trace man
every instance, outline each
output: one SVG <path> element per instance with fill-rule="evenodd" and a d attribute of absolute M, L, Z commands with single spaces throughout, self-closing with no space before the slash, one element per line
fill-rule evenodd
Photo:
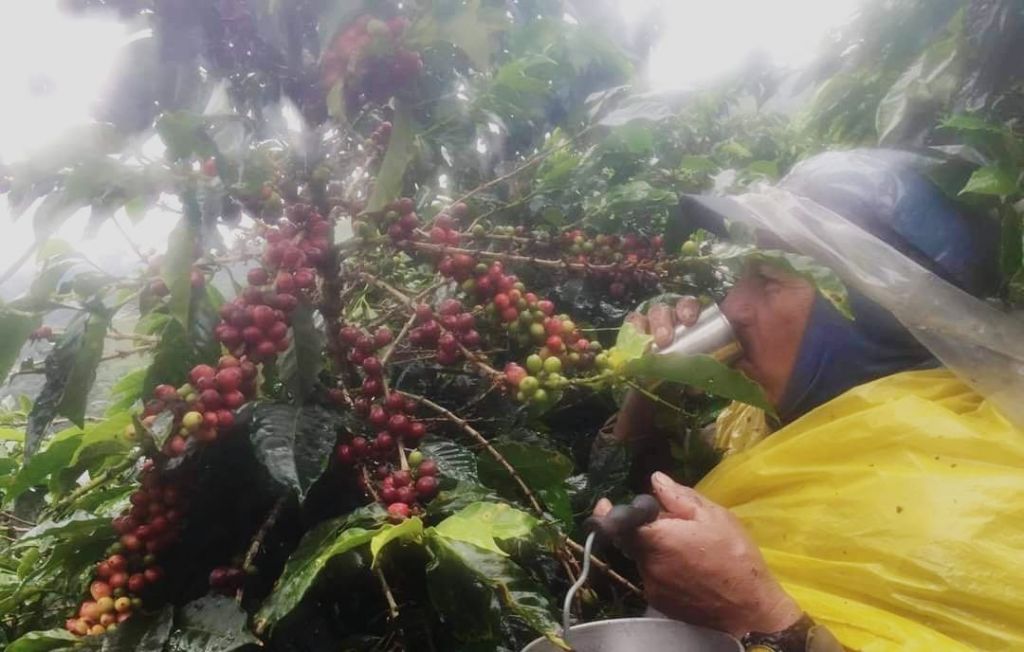
<path fill-rule="evenodd" d="M 651 488 L 663 507 L 662 517 L 627 541 L 641 573 L 650 604 L 670 617 L 710 626 L 776 650 L 830 649 L 826 626 L 846 648 L 862 650 L 1024 650 L 1024 433 L 979 394 L 945 368 L 918 339 L 936 340 L 923 326 L 916 338 L 892 312 L 851 287 L 849 321 L 805 279 L 764 264 L 749 268 L 721 305 L 746 353 L 738 368 L 760 384 L 780 415 L 784 427 L 747 449 L 730 455 L 692 490 L 655 473 Z M 809 233 L 825 242 L 832 219 L 840 232 L 855 224 L 871 242 L 881 241 L 901 259 L 891 269 L 910 267 L 954 292 L 987 293 L 995 276 L 995 238 L 983 221 L 961 214 L 898 153 L 857 151 L 821 155 L 802 164 L 782 183 L 783 187 L 824 207 Z M 699 305 L 690 298 L 674 306 L 656 306 L 642 320 L 660 346 L 671 341 L 675 324 L 695 321 Z M 631 395 L 620 413 L 615 435 L 625 442 L 636 437 L 651 406 Z M 1017 357 L 996 370 L 980 367 L 966 374 L 977 387 L 1001 373 L 1013 384 L 1021 382 Z M 861 284 L 876 297 L 907 279 L 882 273 L 886 283 Z M 701 206 L 743 217 L 744 207 L 708 201 Z M 858 245 L 838 237 L 836 250 Z M 604 514 L 611 506 L 602 500 L 594 512 Z"/>

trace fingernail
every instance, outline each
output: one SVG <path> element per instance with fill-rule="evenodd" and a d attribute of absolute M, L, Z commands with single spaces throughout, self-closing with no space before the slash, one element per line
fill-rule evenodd
<path fill-rule="evenodd" d="M 671 479 L 665 474 L 661 472 L 655 472 L 652 476 L 652 483 L 656 486 L 663 488 L 667 488 L 671 487 L 673 483 Z"/>

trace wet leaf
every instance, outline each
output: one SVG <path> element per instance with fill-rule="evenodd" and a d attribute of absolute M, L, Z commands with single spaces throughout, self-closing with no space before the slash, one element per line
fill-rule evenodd
<path fill-rule="evenodd" d="M 76 648 L 80 638 L 63 629 L 30 632 L 10 643 L 6 648 L 7 652 L 62 652 L 66 650 L 72 650 Z"/>
<path fill-rule="evenodd" d="M 260 403 L 255 408 L 250 438 L 257 458 L 275 483 L 284 491 L 292 490 L 302 497 L 322 474 L 335 444 L 338 432 L 342 425 L 341 417 L 335 412 L 316 406 L 298 407 L 280 403 Z"/>
<path fill-rule="evenodd" d="M 208 596 L 189 603 L 179 610 L 166 647 L 166 652 L 232 652 L 251 646 L 263 645 L 259 639 L 247 630 L 247 615 L 232 598 L 224 596 Z"/>
<path fill-rule="evenodd" d="M 459 444 L 446 439 L 434 438 L 426 438 L 418 448 L 426 458 L 433 459 L 438 465 L 439 474 L 443 480 L 451 480 L 461 482 L 478 483 L 477 459 L 471 450 Z"/>
<path fill-rule="evenodd" d="M 393 542 L 400 540 L 407 540 L 418 541 L 422 539 L 424 529 L 422 520 L 416 516 L 406 519 L 397 525 L 388 525 L 372 538 L 370 544 L 370 549 L 373 567 L 377 567 L 379 562 L 379 556 L 383 549 Z"/>
<path fill-rule="evenodd" d="M 668 354 L 647 354 L 628 363 L 624 370 L 626 374 L 648 381 L 668 381 L 696 387 L 714 395 L 748 404 L 763 409 L 770 414 L 774 414 L 774 409 L 759 386 L 739 371 L 727 367 L 710 356 L 704 355 L 688 355 L 677 353 Z"/>
<path fill-rule="evenodd" d="M 0 308 L 0 383 L 5 379 L 13 366 L 17 361 L 21 350 L 31 333 L 40 325 L 41 321 L 38 316 L 6 308 Z"/>
<path fill-rule="evenodd" d="M 970 193 L 1003 197 L 1011 196 L 1019 191 L 1017 178 L 1011 171 L 995 166 L 987 166 L 979 169 L 974 172 L 960 193 L 961 195 Z"/>
<path fill-rule="evenodd" d="M 427 569 L 427 579 L 431 600 L 435 607 L 455 630 L 457 636 L 464 640 L 484 640 L 493 638 L 497 631 L 497 619 L 490 603 L 495 600 L 502 610 L 520 617 L 533 629 L 563 649 L 569 649 L 558 636 L 559 626 L 552 616 L 553 606 L 544 588 L 532 580 L 527 573 L 508 558 L 469 543 L 445 538 L 433 530 L 428 530 L 427 544 L 434 557 Z"/>
<path fill-rule="evenodd" d="M 496 540 L 519 539 L 527 537 L 540 522 L 534 517 L 520 510 L 503 503 L 476 502 L 466 507 L 443 521 L 434 528 L 437 534 L 446 538 L 472 544 L 500 555 L 507 555 L 497 545 Z"/>
<path fill-rule="evenodd" d="M 380 523 L 384 516 L 379 514 L 377 525 L 370 527 L 367 514 L 362 512 L 345 519 L 336 519 L 321 524 L 305 535 L 296 550 L 289 558 L 281 575 L 275 584 L 274 589 L 255 617 L 257 632 L 262 632 L 272 628 L 296 608 L 314 584 L 318 576 L 332 559 L 369 542 L 386 527 Z"/>

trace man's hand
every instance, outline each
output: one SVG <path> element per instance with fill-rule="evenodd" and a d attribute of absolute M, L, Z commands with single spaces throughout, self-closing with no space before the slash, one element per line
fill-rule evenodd
<path fill-rule="evenodd" d="M 694 296 L 686 296 L 679 299 L 674 306 L 663 304 L 657 304 L 650 307 L 646 315 L 639 313 L 632 313 L 625 319 L 642 332 L 651 334 L 657 347 L 668 346 L 674 340 L 676 327 L 680 325 L 692 326 L 697 320 L 701 311 L 700 301 Z M 617 440 L 624 442 L 639 439 L 638 435 L 642 435 L 651 431 L 652 424 L 653 404 L 640 393 L 630 389 L 624 399 L 614 429 L 614 435 Z"/>
<path fill-rule="evenodd" d="M 652 335 L 655 344 L 659 347 L 669 346 L 673 342 L 675 335 L 675 328 L 680 325 L 691 326 L 697 321 L 701 311 L 701 302 L 694 296 L 684 296 L 678 300 L 674 306 L 659 303 L 652 306 L 648 309 L 646 316 L 639 313 L 633 313 L 627 317 L 627 321 L 631 321 L 638 329 Z"/>
<path fill-rule="evenodd" d="M 652 478 L 653 490 L 664 511 L 656 522 L 638 529 L 626 542 L 642 576 L 647 599 L 652 606 L 669 617 L 725 631 L 738 637 L 750 631 L 769 632 L 782 631 L 800 620 L 801 610 L 768 571 L 762 556 L 737 519 L 727 510 L 709 501 L 691 489 L 675 483 L 664 474 L 655 473 Z M 612 505 L 603 498 L 595 508 L 595 515 L 605 515 Z"/>

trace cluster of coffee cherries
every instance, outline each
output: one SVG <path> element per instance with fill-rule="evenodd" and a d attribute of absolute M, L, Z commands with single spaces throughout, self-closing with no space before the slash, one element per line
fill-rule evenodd
<path fill-rule="evenodd" d="M 460 243 L 460 234 L 458 230 L 458 223 L 466 219 L 469 215 L 469 206 L 462 202 L 458 202 L 449 209 L 438 213 L 428 234 L 431 243 L 458 247 Z"/>
<path fill-rule="evenodd" d="M 420 226 L 420 221 L 415 211 L 415 204 L 411 198 L 403 198 L 388 205 L 388 209 L 383 217 L 387 226 L 387 233 L 392 242 L 401 248 L 405 246 L 409 241 L 416 239 L 416 229 Z"/>
<path fill-rule="evenodd" d="M 607 356 L 602 350 L 602 345 L 596 340 L 588 340 L 568 315 L 550 315 L 554 308 L 550 301 L 542 300 L 536 302 L 536 307 L 531 309 L 531 300 L 521 299 L 527 303 L 527 309 L 522 311 L 518 320 L 508 325 L 510 332 L 516 332 L 521 343 L 527 339 L 540 348 L 526 358 L 525 367 L 512 362 L 505 368 L 505 375 L 509 384 L 516 389 L 516 396 L 519 401 L 545 407 L 560 400 L 563 390 L 569 383 L 568 376 L 605 370 L 609 365 Z"/>
<path fill-rule="evenodd" d="M 416 448 L 427 432 L 425 423 L 415 418 L 416 401 L 397 392 L 384 392 L 384 369 L 377 352 L 394 341 L 390 329 L 382 326 L 371 335 L 355 326 L 347 325 L 340 329 L 339 340 L 348 360 L 361 368 L 363 375 L 362 391 L 353 401 L 353 410 L 376 434 L 371 438 L 355 435 L 338 444 L 335 450 L 335 460 L 340 466 L 348 468 L 359 466 L 368 470 L 377 481 L 375 492 L 396 518 L 406 517 L 419 510 L 419 506 L 433 498 L 437 494 L 436 464 L 423 456 Z M 411 449 L 405 466 L 401 462 L 405 449 Z M 432 322 L 439 331 L 441 326 Z"/>
<path fill-rule="evenodd" d="M 437 463 L 433 460 L 425 458 L 419 450 L 413 450 L 407 457 L 409 469 L 394 468 L 388 465 L 382 465 L 377 468 L 374 475 L 377 481 L 376 490 L 381 502 L 385 504 L 389 513 L 397 519 L 408 518 L 419 510 L 419 506 L 428 502 L 436 496 L 440 487 L 437 475 L 439 471 Z"/>
<path fill-rule="evenodd" d="M 48 341 L 53 339 L 54 333 L 51 326 L 43 325 L 33 330 L 28 338 L 32 341 L 46 340 Z"/>
<path fill-rule="evenodd" d="M 151 594 L 165 574 L 158 562 L 160 554 L 177 541 L 187 507 L 187 501 L 178 483 L 168 481 L 160 476 L 152 461 L 148 459 L 142 470 L 140 488 L 130 495 L 131 507 L 113 520 L 113 526 L 120 538 L 107 550 L 107 557 L 96 565 L 88 597 L 82 602 L 76 615 L 66 620 L 66 629 L 77 636 L 100 635 L 113 630 L 143 606 L 143 601 Z"/>
<path fill-rule="evenodd" d="M 349 325 L 341 328 L 339 332 L 339 342 L 344 347 L 347 360 L 361 368 L 364 374 L 364 379 L 362 387 L 362 397 L 369 398 L 380 396 L 383 391 L 383 366 L 376 354 L 379 350 L 389 345 L 393 340 L 393 334 L 387 326 L 380 327 L 371 335 L 354 326 Z"/>
<path fill-rule="evenodd" d="M 221 323 L 214 329 L 215 336 L 234 355 L 257 361 L 268 361 L 288 348 L 289 314 L 298 304 L 300 294 L 315 287 L 317 279 L 316 265 L 322 263 L 329 244 L 330 223 L 309 205 L 297 204 L 289 207 L 288 216 L 279 220 L 276 226 L 265 229 L 263 233 L 267 242 L 263 257 L 264 266 L 251 269 L 247 274 L 248 287 L 235 299 L 220 308 Z"/>
<path fill-rule="evenodd" d="M 526 291 L 524 284 L 513 274 L 507 273 L 500 260 L 490 264 L 476 263 L 467 253 L 444 257 L 437 266 L 441 273 L 462 282 L 461 289 L 478 303 L 477 309 L 493 321 L 504 324 L 508 334 L 522 347 L 535 346 L 540 348 L 527 358 L 527 368 L 512 362 L 505 370 L 506 379 L 516 390 L 519 401 L 545 406 L 559 399 L 568 382 L 567 376 L 607 368 L 608 361 L 599 341 L 587 339 L 567 314 L 554 315 L 555 307 L 553 302 Z M 519 382 L 528 377 L 524 386 Z"/>
<path fill-rule="evenodd" d="M 215 593 L 227 596 L 232 596 L 244 586 L 247 575 L 243 570 L 236 565 L 231 566 L 219 566 L 212 569 L 208 578 L 208 584 L 211 590 Z"/>
<path fill-rule="evenodd" d="M 386 149 L 389 143 L 393 126 L 390 121 L 382 121 L 374 130 L 370 135 L 370 142 L 378 151 L 382 151 Z"/>
<path fill-rule="evenodd" d="M 591 271 L 594 277 L 608 281 L 609 294 L 614 298 L 621 299 L 633 288 L 646 288 L 656 282 L 658 266 L 664 266 L 663 238 L 659 236 L 647 238 L 630 233 L 622 236 L 601 234 L 591 235 L 581 230 L 572 230 L 561 235 L 561 243 L 568 255 L 567 259 L 571 262 L 600 266 L 614 265 L 614 270 L 596 269 Z"/>
<path fill-rule="evenodd" d="M 221 357 L 216 368 L 203 364 L 193 367 L 189 374 L 189 382 L 177 388 L 171 385 L 159 385 L 154 389 L 153 398 L 145 404 L 141 422 L 147 427 L 152 427 L 159 415 L 169 409 L 174 417 L 171 434 L 164 443 L 163 452 L 170 457 L 178 457 L 186 451 L 189 438 L 194 438 L 198 443 L 205 444 L 217 439 L 219 431 L 234 426 L 235 419 L 233 411 L 242 406 L 256 391 L 257 368 L 251 361 L 228 355 Z M 125 437 L 130 440 L 136 439 L 138 434 L 132 424 L 125 428 Z"/>
<path fill-rule="evenodd" d="M 156 297 L 160 298 L 170 295 L 170 290 L 163 278 L 157 276 L 149 281 L 146 289 L 148 293 Z M 193 268 L 190 273 L 190 286 L 194 289 L 201 289 L 205 287 L 206 279 L 201 269 Z M 158 274 L 160 265 L 161 257 L 155 257 L 150 265 L 150 271 L 154 274 Z"/>
<path fill-rule="evenodd" d="M 332 89 L 340 82 L 344 83 L 345 99 L 350 106 L 361 106 L 367 102 L 382 103 L 391 97 L 400 93 L 419 77 L 423 68 L 423 62 L 419 53 L 405 48 L 400 40 L 408 26 L 408 21 L 400 15 L 385 21 L 370 15 L 361 15 L 336 36 L 323 56 L 322 65 L 322 81 L 325 88 Z"/>
<path fill-rule="evenodd" d="M 417 325 L 409 333 L 411 344 L 418 347 L 436 346 L 436 358 L 438 363 L 444 365 L 454 365 L 462 359 L 462 347 L 472 350 L 478 349 L 481 343 L 481 334 L 475 329 L 476 317 L 464 308 L 462 302 L 456 299 L 446 299 L 439 305 L 437 315 L 428 304 L 420 304 L 416 309 L 415 320 Z"/>

